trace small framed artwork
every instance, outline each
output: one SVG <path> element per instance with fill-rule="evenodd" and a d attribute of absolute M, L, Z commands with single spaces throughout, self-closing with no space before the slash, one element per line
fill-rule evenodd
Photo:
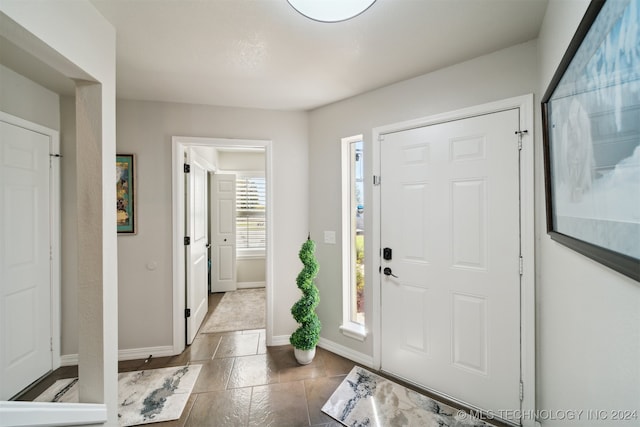
<path fill-rule="evenodd" d="M 640 280 L 640 5 L 636 0 L 592 0 L 542 100 L 547 220 L 547 231 L 552 239 L 639 282 Z"/>
<path fill-rule="evenodd" d="M 117 216 L 117 229 L 118 233 L 136 234 L 136 187 L 135 164 L 135 155 L 131 154 L 116 154 L 116 194 Z"/>

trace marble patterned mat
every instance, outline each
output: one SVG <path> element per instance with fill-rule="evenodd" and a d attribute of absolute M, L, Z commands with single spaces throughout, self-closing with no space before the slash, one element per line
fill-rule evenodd
<path fill-rule="evenodd" d="M 201 369 L 201 365 L 193 365 L 119 373 L 118 378 L 118 396 L 119 402 L 118 413 L 120 426 L 131 426 L 179 419 L 195 384 Z M 78 395 L 77 378 L 70 378 L 57 381 L 38 397 L 35 401 L 48 402 L 64 402 L 71 403 L 78 402 Z"/>
<path fill-rule="evenodd" d="M 344 425 L 350 427 L 378 427 L 409 426 L 432 427 L 483 427 L 492 425 L 466 414 L 462 414 L 456 409 L 406 388 L 360 367 L 355 366 L 321 409 L 324 412 Z"/>

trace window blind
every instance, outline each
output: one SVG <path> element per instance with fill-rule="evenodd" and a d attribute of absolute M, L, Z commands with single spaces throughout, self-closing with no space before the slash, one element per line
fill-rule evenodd
<path fill-rule="evenodd" d="M 265 181 L 265 177 L 248 177 L 238 176 L 236 179 L 236 202 L 237 218 L 236 222 L 237 244 L 237 249 L 264 249 L 266 245 L 265 220 L 266 190 Z"/>

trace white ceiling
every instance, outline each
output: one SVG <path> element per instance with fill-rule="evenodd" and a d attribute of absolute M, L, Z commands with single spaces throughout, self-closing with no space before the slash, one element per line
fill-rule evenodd
<path fill-rule="evenodd" d="M 117 94 L 119 98 L 272 109 L 307 110 L 536 38 L 545 12 L 547 0 L 377 0 L 369 10 L 354 19 L 339 23 L 319 23 L 300 15 L 284 0 L 90 0 L 117 30 Z M 27 63 L 21 67 L 33 67 L 28 60 L 9 58 L 4 51 L 3 62 Z M 15 70 L 31 78 L 34 71 Z"/>

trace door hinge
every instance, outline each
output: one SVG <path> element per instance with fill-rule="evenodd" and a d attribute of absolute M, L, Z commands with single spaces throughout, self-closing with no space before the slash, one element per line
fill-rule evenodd
<path fill-rule="evenodd" d="M 190 245 L 190 238 L 191 237 L 187 236 L 185 237 L 184 238 L 184 245 L 186 246 Z"/>
<path fill-rule="evenodd" d="M 522 403 L 524 396 L 524 386 L 522 381 L 520 381 L 519 386 L 519 399 Z"/>
<path fill-rule="evenodd" d="M 53 339 L 51 336 L 50 341 L 50 351 L 53 351 Z"/>
<path fill-rule="evenodd" d="M 190 173 L 190 165 L 186 163 L 184 165 L 183 171 L 184 169 L 184 173 Z"/>
<path fill-rule="evenodd" d="M 378 140 L 379 142 L 383 142 L 384 140 L 384 135 L 378 135 Z"/>
<path fill-rule="evenodd" d="M 524 134 L 528 134 L 528 130 L 519 130 L 514 132 L 516 133 L 514 134 L 518 135 L 518 149 L 521 150 L 522 148 L 522 138 Z"/>
<path fill-rule="evenodd" d="M 377 175 L 373 175 L 373 185 L 376 186 L 380 185 L 381 183 L 381 176 Z"/>
<path fill-rule="evenodd" d="M 519 259 L 519 273 L 522 277 L 524 270 L 524 261 L 522 256 L 520 256 Z"/>
<path fill-rule="evenodd" d="M 185 318 L 187 318 L 191 317 L 191 310 L 188 308 L 186 308 L 185 311 Z"/>

